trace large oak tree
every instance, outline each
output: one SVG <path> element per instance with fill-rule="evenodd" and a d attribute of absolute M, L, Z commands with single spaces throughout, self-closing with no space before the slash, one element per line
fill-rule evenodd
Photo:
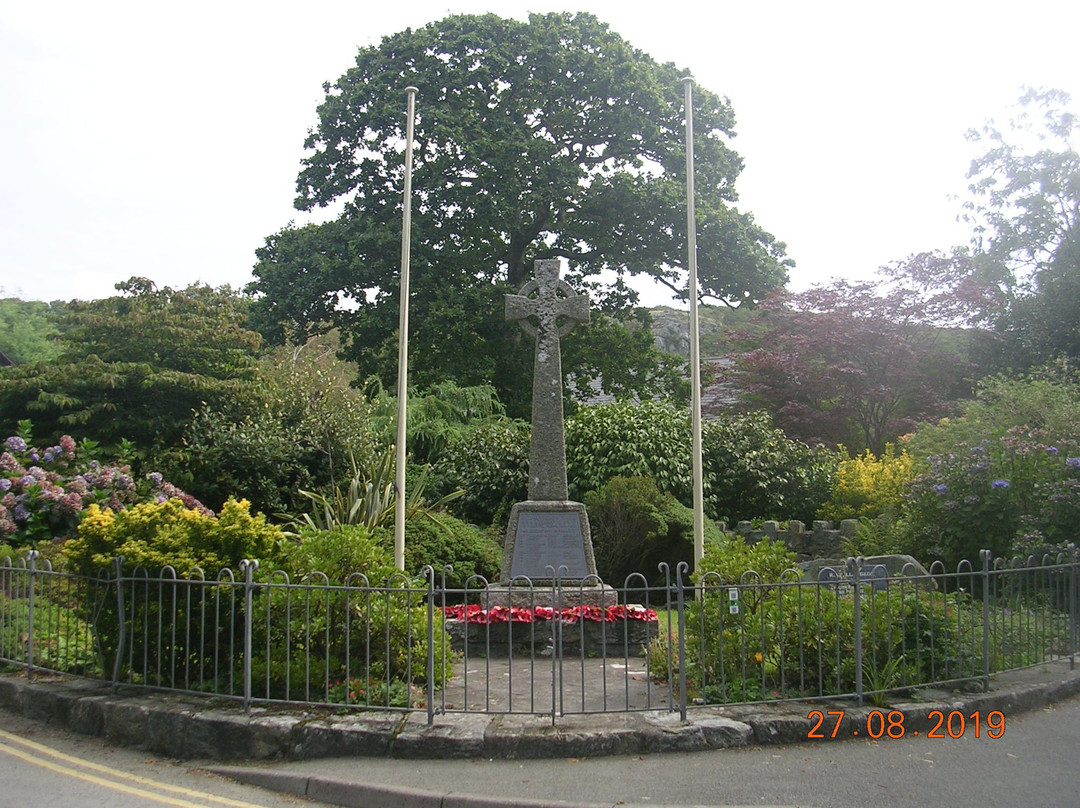
<path fill-rule="evenodd" d="M 686 242 L 683 71 L 642 54 L 590 14 L 536 14 L 524 22 L 489 15 L 451 17 L 417 30 L 406 30 L 358 52 L 355 65 L 326 89 L 298 179 L 298 208 L 341 206 L 341 215 L 326 224 L 286 228 L 268 238 L 255 270 L 264 333 L 305 335 L 336 324 L 351 338 L 350 357 L 388 383 L 394 378 L 405 127 L 405 86 L 417 86 L 412 253 L 413 377 L 419 385 L 450 377 L 465 385 L 491 381 L 504 396 L 527 373 L 531 351 L 502 320 L 502 294 L 520 287 L 537 257 L 567 259 L 571 283 L 590 289 L 595 305 L 614 315 L 625 313 L 636 298 L 624 281 L 629 275 L 647 275 L 677 291 L 684 289 Z M 727 143 L 734 133 L 734 114 L 727 100 L 698 87 L 694 100 L 699 267 L 701 293 L 733 305 L 756 300 L 786 281 L 785 247 L 735 206 L 735 182 L 743 163 Z M 626 350 L 611 350 L 609 332 L 603 358 L 593 357 L 593 373 L 637 380 L 640 389 L 657 376 L 656 356 L 645 356 L 627 331 Z M 575 339 L 588 342 L 590 329 L 580 329 Z"/>

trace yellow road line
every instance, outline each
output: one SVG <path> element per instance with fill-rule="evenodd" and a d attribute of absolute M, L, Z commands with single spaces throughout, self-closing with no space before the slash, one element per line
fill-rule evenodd
<path fill-rule="evenodd" d="M 266 808 L 256 804 L 159 782 L 69 755 L 42 744 L 19 737 L 0 729 L 0 751 L 49 770 L 126 793 L 141 796 L 180 808 L 206 808 L 206 801 L 237 808 Z M 122 784 L 41 759 L 18 749 L 6 747 L 4 743 L 17 745 L 91 771 L 102 773 L 118 780 L 124 780 L 162 791 L 170 792 L 194 799 L 202 800 L 202 803 L 195 803 Z"/>

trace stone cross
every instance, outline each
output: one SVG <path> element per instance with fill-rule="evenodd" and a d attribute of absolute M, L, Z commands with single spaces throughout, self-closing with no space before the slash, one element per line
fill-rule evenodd
<path fill-rule="evenodd" d="M 536 339 L 533 386 L 532 421 L 529 468 L 529 500 L 546 501 L 566 501 L 568 496 L 563 417 L 563 401 L 560 338 L 568 333 L 579 323 L 587 323 L 590 318 L 588 297 L 574 292 L 566 282 L 560 279 L 560 260 L 535 261 L 534 279 L 527 282 L 516 295 L 505 295 L 505 317 L 507 321 L 516 321 L 525 332 Z"/>

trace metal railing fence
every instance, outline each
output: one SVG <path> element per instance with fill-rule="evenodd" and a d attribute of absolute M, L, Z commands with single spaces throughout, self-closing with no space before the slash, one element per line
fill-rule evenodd
<path fill-rule="evenodd" d="M 317 572 L 295 580 L 281 570 L 261 574 L 256 560 L 208 578 L 200 571 L 125 569 L 121 558 L 98 578 L 55 570 L 34 552 L 16 560 L 0 559 L 0 662 L 25 669 L 29 678 L 52 672 L 111 681 L 112 687 L 142 687 L 229 698 L 243 703 L 329 705 L 366 710 L 426 710 L 429 724 L 440 714 L 467 712 L 548 715 L 647 710 L 687 711 L 699 706 L 793 699 L 844 697 L 880 701 L 888 694 L 927 685 L 970 685 L 987 689 L 992 674 L 1074 656 L 1080 651 L 1080 559 L 1074 556 L 995 560 L 984 550 L 977 565 L 964 561 L 952 572 L 936 562 L 927 572 L 910 566 L 893 573 L 854 557 L 808 581 L 793 569 L 768 582 L 752 569 L 729 582 L 710 572 L 690 581 L 687 566 L 661 566 L 657 580 L 634 574 L 617 590 L 597 580 L 532 582 L 522 578 L 500 588 L 477 576 L 455 590 L 430 566 L 417 578 L 400 574 L 378 584 L 357 573 L 338 583 Z"/>

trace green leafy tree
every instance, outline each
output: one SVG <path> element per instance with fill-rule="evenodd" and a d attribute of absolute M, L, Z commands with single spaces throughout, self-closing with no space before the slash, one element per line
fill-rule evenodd
<path fill-rule="evenodd" d="M 50 441 L 75 427 L 85 436 L 109 444 L 127 437 L 143 450 L 175 445 L 196 409 L 228 397 L 243 396 L 255 372 L 255 356 L 261 337 L 244 327 L 243 301 L 227 287 L 190 286 L 183 290 L 159 289 L 147 279 L 133 278 L 116 286 L 122 295 L 100 300 L 70 302 L 60 322 L 62 354 L 55 360 L 0 370 L 0 429 L 13 432 L 19 419 L 32 419 L 37 434 Z"/>
<path fill-rule="evenodd" d="M 366 466 L 373 456 L 378 439 L 372 417 L 373 407 L 364 393 L 350 385 L 355 378 L 355 367 L 336 358 L 337 343 L 332 333 L 313 339 L 303 346 L 278 346 L 257 361 L 257 374 L 246 387 L 244 396 L 229 396 L 200 408 L 184 429 L 181 445 L 161 453 L 161 468 L 173 479 L 182 481 L 186 488 L 214 507 L 237 493 L 248 498 L 256 509 L 268 513 L 289 513 L 307 509 L 311 504 L 300 491 L 327 489 L 335 482 L 348 476 L 353 462 Z"/>
<path fill-rule="evenodd" d="M 1080 300 L 1080 156 L 1076 144 L 1080 122 L 1069 108 L 1070 96 L 1062 91 L 1027 89 L 1020 99 L 1016 115 L 1004 130 L 992 121 L 968 135 L 971 141 L 987 147 L 987 151 L 972 162 L 969 174 L 972 199 L 966 204 L 966 219 L 974 228 L 975 257 L 979 260 L 981 277 L 996 284 L 1001 301 L 996 327 L 1000 339 L 999 363 L 1023 369 L 1059 355 L 1080 356 L 1080 327 L 1076 313 Z"/>
<path fill-rule="evenodd" d="M 58 333 L 53 319 L 65 304 L 57 302 L 26 301 L 16 298 L 0 298 L 0 351 L 17 364 L 25 364 L 53 359 L 60 354 L 61 348 L 53 338 Z"/>
<path fill-rule="evenodd" d="M 686 243 L 684 196 L 685 174 L 681 71 L 639 52 L 590 14 L 546 14 L 521 22 L 490 15 L 451 17 L 360 50 L 355 65 L 327 90 L 298 180 L 300 209 L 344 203 L 343 215 L 328 224 L 286 228 L 267 239 L 255 271 L 263 333 L 306 333 L 338 323 L 350 338 L 348 355 L 387 383 L 396 376 L 396 339 L 404 125 L 402 88 L 411 83 L 419 88 L 413 199 L 412 318 L 415 381 L 422 387 L 449 377 L 463 386 L 492 383 L 512 414 L 526 412 L 521 380 L 531 363 L 531 345 L 502 320 L 502 295 L 524 283 L 536 258 L 562 257 L 570 260 L 570 282 L 591 288 L 598 304 L 614 314 L 635 298 L 624 282 L 628 275 L 646 274 L 680 291 Z M 694 100 L 699 262 L 702 294 L 736 304 L 757 299 L 786 280 L 785 247 L 733 206 L 741 159 L 726 145 L 735 124 L 730 104 L 713 93 L 699 88 Z M 635 382 L 645 384 L 658 369 L 642 344 L 633 343 L 647 364 Z M 596 370 L 608 378 L 608 363 L 595 353 Z M 606 269 L 617 281 L 606 286 L 597 280 Z"/>

